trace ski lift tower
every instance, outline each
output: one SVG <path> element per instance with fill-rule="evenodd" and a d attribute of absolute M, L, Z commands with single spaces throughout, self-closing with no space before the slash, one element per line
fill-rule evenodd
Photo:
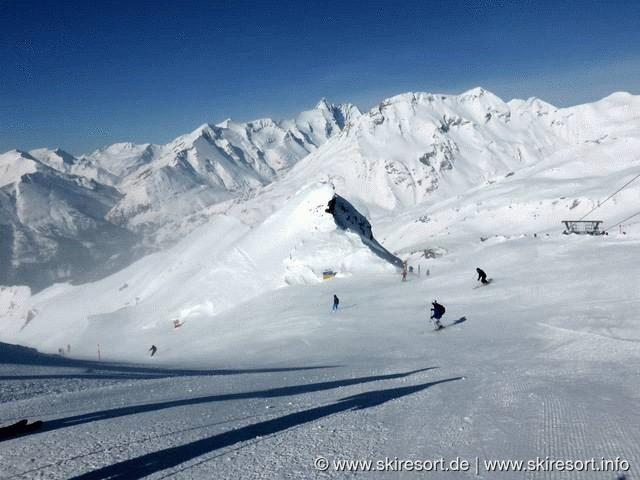
<path fill-rule="evenodd" d="M 600 225 L 602 224 L 602 220 L 563 220 L 565 227 L 564 234 L 571 234 L 573 233 L 578 234 L 601 235 L 606 233 L 600 229 Z"/>

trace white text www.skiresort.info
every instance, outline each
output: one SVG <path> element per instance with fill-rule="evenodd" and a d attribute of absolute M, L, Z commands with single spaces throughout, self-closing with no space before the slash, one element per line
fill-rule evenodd
<path fill-rule="evenodd" d="M 484 472 L 627 472 L 630 468 L 629 462 L 619 457 L 608 459 L 604 457 L 574 460 L 565 459 L 561 460 L 548 457 L 538 457 L 527 460 L 485 460 L 477 457 L 470 461 L 458 457 L 448 460 L 441 458 L 430 460 L 405 460 L 397 458 L 386 458 L 382 460 L 329 460 L 325 457 L 320 456 L 315 459 L 314 464 L 315 468 L 320 471 L 353 472 L 370 472 L 375 471 L 396 472 L 473 472 L 478 475 Z"/>

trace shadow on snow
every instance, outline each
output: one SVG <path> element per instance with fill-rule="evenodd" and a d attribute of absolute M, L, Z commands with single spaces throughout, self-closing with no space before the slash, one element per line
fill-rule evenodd
<path fill-rule="evenodd" d="M 174 369 L 158 367 L 150 367 L 126 364 L 74 359 L 56 355 L 39 353 L 36 349 L 15 345 L 0 342 L 0 364 L 11 365 L 23 365 L 65 368 L 77 368 L 85 371 L 69 373 L 61 373 L 34 375 L 10 375 L 0 376 L 0 380 L 68 379 L 72 378 L 93 379 L 148 379 L 179 376 L 208 376 L 283 372 L 309 370 L 325 368 L 336 368 L 332 366 L 284 367 L 243 369 Z"/>
<path fill-rule="evenodd" d="M 92 422 L 111 419 L 119 417 L 157 411 L 171 408 L 216 402 L 234 400 L 283 397 L 320 391 L 377 381 L 395 379 L 432 369 L 432 367 L 399 374 L 392 374 L 331 381 L 310 384 L 281 387 L 267 390 L 206 396 L 154 403 L 129 406 L 95 412 L 46 421 L 38 433 L 40 433 Z"/>
<path fill-rule="evenodd" d="M 413 394 L 438 384 L 459 380 L 464 377 L 454 377 L 447 379 L 410 386 L 367 392 L 347 397 L 332 404 L 308 409 L 226 432 L 179 446 L 168 448 L 114 464 L 74 477 L 76 479 L 123 479 L 140 478 L 173 467 L 202 455 L 239 443 L 270 435 L 338 413 L 374 407 L 394 399 Z M 329 384 L 348 382 L 349 381 L 329 382 L 323 384 L 316 384 L 315 388 L 332 388 Z M 402 374 L 377 377 L 379 379 L 406 376 L 419 371 Z M 361 383 L 365 381 L 373 381 L 376 377 L 368 377 L 363 379 L 355 379 L 352 383 Z M 282 390 L 281 395 L 289 388 L 304 390 L 305 387 L 290 387 L 276 390 Z M 311 386 L 311 391 L 315 389 Z"/>

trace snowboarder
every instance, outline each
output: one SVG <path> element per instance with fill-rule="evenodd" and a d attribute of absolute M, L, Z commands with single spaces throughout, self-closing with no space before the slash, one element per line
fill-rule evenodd
<path fill-rule="evenodd" d="M 480 282 L 485 285 L 489 283 L 486 277 L 486 273 L 481 269 L 479 267 L 475 269 L 478 274 L 478 281 L 482 281 Z"/>
<path fill-rule="evenodd" d="M 402 281 L 405 282 L 407 278 L 408 270 L 408 261 L 404 259 L 403 264 L 402 277 Z"/>
<path fill-rule="evenodd" d="M 429 318 L 433 319 L 437 329 L 445 328 L 440 321 L 445 312 L 445 307 L 437 302 L 437 300 L 432 301 L 431 317 Z"/>
<path fill-rule="evenodd" d="M 184 325 L 185 321 L 181 321 L 177 318 L 173 320 L 173 326 L 176 330 L 177 329 Z"/>
<path fill-rule="evenodd" d="M 153 357 L 157 351 L 157 347 L 154 345 L 152 345 L 149 350 L 151 352 L 150 356 Z"/>
<path fill-rule="evenodd" d="M 337 311 L 339 307 L 339 301 L 338 297 L 334 294 L 333 299 L 333 304 L 332 311 Z"/>

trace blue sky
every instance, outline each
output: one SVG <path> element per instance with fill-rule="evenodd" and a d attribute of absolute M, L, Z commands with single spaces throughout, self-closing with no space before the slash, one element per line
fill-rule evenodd
<path fill-rule="evenodd" d="M 0 153 L 12 149 L 61 148 L 77 155 L 117 142 L 164 143 L 203 124 L 225 120 L 246 121 L 262 117 L 292 118 L 300 111 L 310 109 L 323 97 L 334 103 L 351 102 L 365 111 L 389 96 L 410 91 L 457 94 L 479 85 L 505 99 L 538 97 L 560 107 L 595 101 L 617 90 L 640 95 L 640 11 L 637 1 L 443 1 L 379 0 L 266 1 L 222 0 L 167 2 L 95 2 L 0 1 Z"/>

